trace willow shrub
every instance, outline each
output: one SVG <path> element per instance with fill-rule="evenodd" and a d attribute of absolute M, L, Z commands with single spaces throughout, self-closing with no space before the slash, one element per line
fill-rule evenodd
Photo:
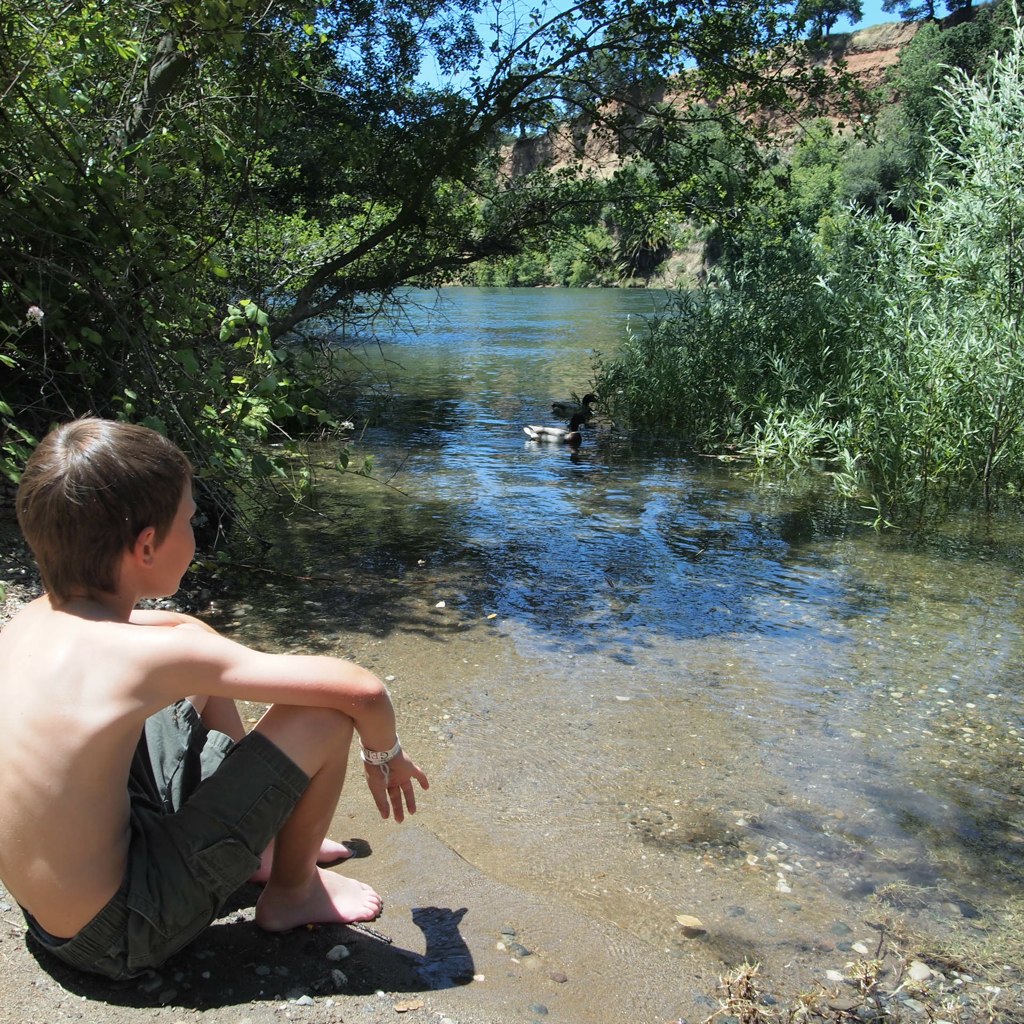
<path fill-rule="evenodd" d="M 874 490 L 877 507 L 902 515 L 945 493 L 970 488 L 989 501 L 997 490 L 1019 490 L 1024 470 L 1024 350 L 1021 343 L 1024 287 L 1024 27 L 1018 24 L 1007 48 L 977 80 L 955 72 L 943 94 L 949 128 L 933 142 L 927 172 L 909 222 L 899 225 L 851 216 L 820 238 L 823 257 L 831 263 L 824 285 L 835 300 L 831 323 L 844 340 L 846 356 L 842 391 L 850 396 L 850 445 Z"/>
<path fill-rule="evenodd" d="M 1007 47 L 976 80 L 954 71 L 943 93 L 946 129 L 933 140 L 928 165 L 907 221 L 896 225 L 880 214 L 836 210 L 820 219 L 812 238 L 796 232 L 784 243 L 763 241 L 753 267 L 723 287 L 686 298 L 645 336 L 633 336 L 617 358 L 598 367 L 596 386 L 629 425 L 683 436 L 697 446 L 731 447 L 763 459 L 824 457 L 840 468 L 835 478 L 849 491 L 869 500 L 880 521 L 903 521 L 931 507 L 936 500 L 973 493 L 989 499 L 998 491 L 1020 491 L 1024 474 L 1024 351 L 1021 334 L 1024 281 L 1024 30 L 1018 22 Z"/>
<path fill-rule="evenodd" d="M 249 484 L 258 496 L 280 482 L 291 491 L 305 489 L 309 472 L 286 431 L 314 432 L 334 422 L 301 352 L 272 341 L 268 316 L 235 284 L 222 260 L 242 229 L 242 184 L 254 176 L 255 114 L 273 87 L 286 93 L 307 49 L 283 28 L 274 50 L 263 33 L 240 31 L 250 23 L 250 6 L 238 0 L 181 5 L 114 2 L 58 5 L 6 0 L 0 6 L 0 353 L 0 485 L 15 483 L 30 449 L 52 424 L 87 412 L 147 423 L 180 441 L 225 512 L 233 511 L 230 492 Z M 262 46 L 255 61 L 249 47 Z"/>
<path fill-rule="evenodd" d="M 740 267 L 718 286 L 676 294 L 668 312 L 642 332 L 634 331 L 614 359 L 597 361 L 595 387 L 616 420 L 636 429 L 682 437 L 696 447 L 760 446 L 765 456 L 820 452 L 823 438 L 804 429 L 798 438 L 797 412 L 812 394 L 818 407 L 830 407 L 828 364 L 830 349 L 823 331 L 825 294 L 815 284 L 819 272 L 811 238 L 797 229 L 790 236 L 745 257 Z M 773 435 L 785 409 L 785 440 Z"/>

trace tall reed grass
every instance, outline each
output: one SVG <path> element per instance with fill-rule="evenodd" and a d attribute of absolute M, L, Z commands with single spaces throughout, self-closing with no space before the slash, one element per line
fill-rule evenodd
<path fill-rule="evenodd" d="M 973 496 L 990 503 L 998 494 L 1019 494 L 1024 486 L 1024 393 L 1024 28 L 1017 14 L 1009 45 L 976 80 L 953 71 L 942 94 L 946 127 L 932 142 L 929 162 L 905 223 L 853 209 L 832 210 L 811 230 L 795 228 L 786 238 L 762 238 L 754 253 L 719 286 L 679 296 L 670 312 L 644 334 L 633 335 L 615 358 L 596 366 L 595 387 L 618 419 L 633 427 L 685 437 L 696 448 L 738 452 L 759 460 L 826 461 L 841 488 L 874 509 L 877 522 L 906 522 L 947 502 Z"/>

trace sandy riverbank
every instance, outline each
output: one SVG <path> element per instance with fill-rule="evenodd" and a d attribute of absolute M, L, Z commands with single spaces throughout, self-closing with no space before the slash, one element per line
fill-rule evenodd
<path fill-rule="evenodd" d="M 679 960 L 559 904 L 490 879 L 431 833 L 425 813 L 399 826 L 380 822 L 364 799 L 352 811 L 343 802 L 331 833 L 339 838 L 357 837 L 362 854 L 346 871 L 375 885 L 386 897 L 386 911 L 372 929 L 311 928 L 281 936 L 266 935 L 251 922 L 256 887 L 245 887 L 207 934 L 159 971 L 120 985 L 78 976 L 50 958 L 25 932 L 21 914 L 9 895 L 0 886 L 0 1024 L 75 1021 L 127 1024 L 143 1019 L 175 1022 L 201 1019 L 212 1024 L 254 1024 L 282 1020 L 380 1023 L 403 1016 L 411 1020 L 447 1020 L 456 1024 L 490 1024 L 533 1020 L 590 1021 L 694 1019 L 697 1008 L 686 994 L 716 986 L 713 969 L 680 976 Z M 9 552 L 0 577 L 3 587 L 0 626 L 39 590 L 21 550 Z M 639 1003 L 612 1004 L 617 992 L 636 993 Z M 707 998 L 698 1014 L 705 1017 L 716 1005 Z M 651 1006 L 640 993 L 653 992 Z"/>
<path fill-rule="evenodd" d="M 403 735 L 434 781 L 421 813 L 401 826 L 381 822 L 359 788 L 344 797 L 331 835 L 359 839 L 365 854 L 345 870 L 377 887 L 386 898 L 386 912 L 373 929 L 317 928 L 271 937 L 251 924 L 255 889 L 246 888 L 205 936 L 157 972 L 117 987 L 71 975 L 27 940 L 17 907 L 0 891 L 0 1024 L 73 1021 L 132 1024 L 142 1019 L 213 1024 L 255 1024 L 283 1020 L 319 1022 L 445 1021 L 451 1024 L 509 1024 L 544 1021 L 577 1024 L 662 1024 L 738 1015 L 722 1011 L 720 977 L 732 977 L 752 949 L 759 954 L 762 998 L 745 1019 L 784 1019 L 803 993 L 820 1016 L 836 1024 L 884 1012 L 888 1020 L 948 1020 L 954 1024 L 1023 1019 L 1019 963 L 992 961 L 985 976 L 970 964 L 924 956 L 939 946 L 910 938 L 895 910 L 857 898 L 840 899 L 809 876 L 794 893 L 784 895 L 756 855 L 722 860 L 707 842 L 680 859 L 691 895 L 689 905 L 662 906 L 636 898 L 633 922 L 587 904 L 599 876 L 586 835 L 565 846 L 529 832 L 529 818 L 491 837 L 488 806 L 508 778 L 513 758 L 485 766 L 479 754 L 504 740 L 489 724 L 445 737 L 435 723 L 448 720 L 452 668 L 481 655 L 469 637 L 453 632 L 443 643 L 355 641 L 351 653 L 376 671 L 392 670 L 404 722 Z M 485 641 L 491 664 L 469 666 L 483 692 L 541 693 L 531 670 L 497 639 Z M 618 851 L 602 846 L 608 891 L 641 867 L 651 845 L 639 842 Z M 0 566 L 5 592 L 2 620 L 36 592 L 22 556 Z M 671 930 L 676 913 L 699 911 L 708 931 L 690 938 Z M 538 857 L 561 865 L 557 884 L 538 883 Z M 666 941 L 652 941 L 644 914 L 668 921 Z M 991 923 L 973 921 L 966 926 L 979 933 Z M 951 934 L 961 921 L 939 921 Z M 514 747 L 524 734 L 504 738 Z"/>

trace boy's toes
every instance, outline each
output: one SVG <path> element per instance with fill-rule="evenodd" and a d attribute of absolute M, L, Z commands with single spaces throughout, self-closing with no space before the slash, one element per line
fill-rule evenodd
<path fill-rule="evenodd" d="M 376 921 L 384 910 L 384 901 L 370 886 L 366 886 L 365 891 L 361 893 L 362 904 L 352 921 Z M 350 905 L 354 906 L 354 900 Z"/>

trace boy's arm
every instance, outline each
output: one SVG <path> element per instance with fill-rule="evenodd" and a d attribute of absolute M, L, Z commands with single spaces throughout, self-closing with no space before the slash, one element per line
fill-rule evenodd
<path fill-rule="evenodd" d="M 332 708 L 351 717 L 362 745 L 367 751 L 390 751 L 398 741 L 394 709 L 386 687 L 377 676 L 353 662 L 329 656 L 290 654 L 272 654 L 256 651 L 206 628 L 202 630 L 176 629 L 145 631 L 144 673 L 161 707 L 194 692 L 262 703 Z M 403 820 L 402 797 L 412 812 L 415 808 L 412 779 L 427 789 L 426 775 L 401 751 L 389 764 L 386 775 L 377 765 L 367 765 L 367 782 L 381 815 L 387 817 L 390 802 L 397 821 Z"/>
<path fill-rule="evenodd" d="M 257 651 L 209 629 L 182 628 L 140 631 L 143 685 L 152 688 L 162 707 L 194 692 L 260 703 L 332 708 L 351 716 L 364 746 L 373 750 L 390 750 L 397 738 L 393 706 L 385 686 L 377 676 L 353 662 L 331 656 L 292 654 L 273 654 Z"/>

